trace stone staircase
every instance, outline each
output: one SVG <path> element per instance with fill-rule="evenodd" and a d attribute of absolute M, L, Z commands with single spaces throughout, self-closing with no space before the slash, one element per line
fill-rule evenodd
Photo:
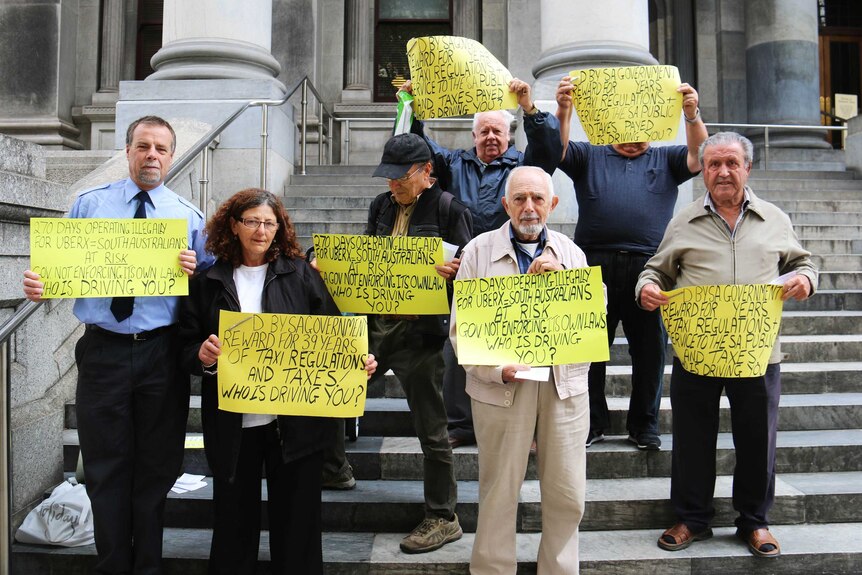
<path fill-rule="evenodd" d="M 718 448 L 716 537 L 674 554 L 656 547 L 658 535 L 674 521 L 668 500 L 671 459 L 670 406 L 666 397 L 661 406 L 662 452 L 640 452 L 625 441 L 625 419 L 631 367 L 622 334 L 613 342 L 608 379 L 612 425 L 608 439 L 587 449 L 587 504 L 581 532 L 581 571 L 588 575 L 657 573 L 684 574 L 862 574 L 862 231 L 862 181 L 844 172 L 756 172 L 750 182 L 757 194 L 778 204 L 790 215 L 804 244 L 815 253 L 822 270 L 819 294 L 805 303 L 787 302 L 782 322 L 783 384 L 778 436 L 776 502 L 771 514 L 773 531 L 783 545 L 783 556 L 774 560 L 755 559 L 734 536 L 730 484 L 734 461 L 727 406 L 724 402 Z M 371 389 L 357 442 L 348 443 L 348 455 L 359 483 L 353 492 L 323 492 L 324 557 L 329 574 L 402 574 L 467 573 L 477 514 L 478 466 L 476 447 L 459 447 L 454 454 L 459 493 L 458 513 L 465 531 L 464 538 L 433 553 L 415 556 L 400 553 L 397 542 L 422 518 L 422 457 L 399 385 L 392 375 Z M 370 177 L 371 167 L 322 167 L 293 178 L 286 201 L 304 247 L 309 246 L 312 232 L 362 233 L 370 197 L 387 188 Z M 210 487 L 182 495 L 171 495 L 166 506 L 165 564 L 168 573 L 190 575 L 205 573 L 210 541 L 211 491 Z M 14 545 L 13 573 L 88 574 L 94 562 L 94 548 L 61 549 Z M 534 573 L 541 518 L 535 460 L 531 460 L 521 494 L 518 521 L 519 573 Z M 67 473 L 74 470 L 78 451 L 74 408 L 67 406 L 64 456 Z M 202 448 L 186 450 L 185 472 L 209 474 Z M 194 395 L 188 429 L 190 439 L 200 435 L 199 397 Z M 264 532 L 260 559 L 268 560 L 268 543 Z M 571 235 L 572 223 L 555 226 Z"/>

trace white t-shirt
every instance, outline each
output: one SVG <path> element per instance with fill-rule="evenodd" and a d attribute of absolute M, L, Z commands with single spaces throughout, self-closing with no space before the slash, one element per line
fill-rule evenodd
<path fill-rule="evenodd" d="M 234 269 L 233 277 L 237 290 L 241 311 L 247 313 L 262 313 L 262 293 L 269 264 L 264 265 L 251 267 L 242 265 Z M 245 413 L 243 417 L 243 428 L 248 428 L 266 425 L 275 420 L 276 415 L 256 414 Z"/>

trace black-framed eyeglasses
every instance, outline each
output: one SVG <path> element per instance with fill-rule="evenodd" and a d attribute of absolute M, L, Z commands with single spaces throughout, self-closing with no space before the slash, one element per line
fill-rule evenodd
<path fill-rule="evenodd" d="M 271 232 L 276 231 L 279 227 L 279 223 L 276 221 L 264 221 L 252 218 L 239 218 L 238 221 L 247 228 L 254 230 L 257 230 L 263 224 L 267 232 Z"/>
<path fill-rule="evenodd" d="M 419 166 L 412 172 L 400 178 L 391 179 L 390 181 L 401 183 L 405 183 L 409 180 L 425 166 L 423 165 Z"/>

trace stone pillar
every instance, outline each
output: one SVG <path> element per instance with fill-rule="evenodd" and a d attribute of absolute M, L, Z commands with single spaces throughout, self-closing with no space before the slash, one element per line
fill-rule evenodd
<path fill-rule="evenodd" d="M 453 25 L 453 35 L 470 38 L 478 41 L 482 41 L 482 11 L 478 0 L 462 0 L 453 3 L 452 9 Z"/>
<path fill-rule="evenodd" d="M 163 46 L 150 60 L 155 71 L 147 80 L 214 79 L 272 79 L 278 75 L 280 66 L 271 53 L 272 0 L 247 0 L 240 2 L 229 0 L 164 0 Z"/>
<path fill-rule="evenodd" d="M 121 79 L 124 62 L 124 55 L 123 50 L 125 34 L 125 0 L 103 0 L 101 52 L 99 92 L 117 93 L 119 89 L 119 83 Z"/>
<path fill-rule="evenodd" d="M 83 147 L 79 141 L 80 131 L 73 122 L 70 110 L 75 103 L 75 87 L 77 79 L 78 1 L 54 0 L 49 2 L 0 2 L 0 27 L 3 31 L 2 49 L 3 61 L 0 71 L 0 132 L 34 143 L 53 148 L 79 149 Z"/>
<path fill-rule="evenodd" d="M 820 125 L 819 107 L 818 20 L 816 3 L 809 0 L 750 0 L 746 5 L 746 71 L 748 122 L 760 124 Z M 770 131 L 770 146 L 794 148 L 829 148 L 822 135 L 813 131 Z"/>
<path fill-rule="evenodd" d="M 649 52 L 649 33 L 648 4 L 645 0 L 633 2 L 629 0 L 541 0 L 541 54 L 533 67 L 533 74 L 537 80 L 533 87 L 536 98 L 552 100 L 560 77 L 574 69 L 600 67 L 657 64 L 656 60 Z M 510 29 L 510 42 L 514 32 Z"/>
<path fill-rule="evenodd" d="M 160 115 L 176 126 L 203 126 L 208 129 L 219 124 L 247 102 L 258 100 L 280 100 L 285 96 L 286 88 L 277 78 L 281 66 L 270 53 L 272 33 L 272 0 L 164 0 L 163 46 L 151 59 L 155 72 L 144 81 L 120 82 L 120 97 L 116 110 L 115 149 L 123 149 L 126 127 L 137 118 L 147 114 Z M 251 107 L 239 116 L 221 135 L 209 166 L 210 192 L 208 208 L 209 214 L 225 199 L 240 189 L 258 185 L 261 160 L 261 107 Z M 296 136 L 293 107 L 289 104 L 269 107 L 267 123 L 267 189 L 280 194 L 293 168 Z M 191 146 L 200 135 L 177 129 L 179 145 Z M 195 175 L 184 181 L 199 180 L 200 162 L 194 162 L 189 168 Z M 188 198 L 197 203 L 197 186 L 191 186 Z"/>
<path fill-rule="evenodd" d="M 92 104 L 83 106 L 82 113 L 90 122 L 90 145 L 91 149 L 106 150 L 113 150 L 115 108 L 119 95 L 119 83 L 123 76 L 125 61 L 125 20 L 126 4 L 125 0 L 103 0 L 101 18 L 101 31 L 99 73 L 99 88 L 92 96 Z"/>
<path fill-rule="evenodd" d="M 373 47 L 372 40 L 374 9 L 372 0 L 355 0 L 345 3 L 345 26 L 344 87 L 342 94 L 342 102 L 368 102 L 372 101 Z"/>

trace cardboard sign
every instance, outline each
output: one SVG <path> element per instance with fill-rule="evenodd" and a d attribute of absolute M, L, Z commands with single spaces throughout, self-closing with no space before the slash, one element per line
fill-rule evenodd
<path fill-rule="evenodd" d="M 675 66 L 633 66 L 629 67 L 588 69 L 569 72 L 575 85 L 573 100 L 580 121 L 590 142 L 595 145 L 672 140 L 676 138 L 682 107 L 682 95 L 676 91 L 680 84 L 679 72 Z"/>
<path fill-rule="evenodd" d="M 347 235 L 336 234 L 313 234 L 313 240 L 318 267 L 330 293 L 341 311 L 351 313 L 416 315 L 449 314 L 449 306 L 445 280 L 437 272 L 434 266 L 443 264 L 442 239 L 434 237 Z"/>
<path fill-rule="evenodd" d="M 411 39 L 407 44 L 407 53 L 413 89 L 415 118 L 422 119 L 461 116 L 479 112 L 518 108 L 517 96 L 509 91 L 508 84 L 513 78 L 511 74 L 483 45 L 471 39 L 453 36 L 430 36 Z"/>
<path fill-rule="evenodd" d="M 670 303 L 660 308 L 663 320 L 677 356 L 686 370 L 697 375 L 736 378 L 762 376 L 765 372 L 779 331 L 783 304 L 781 298 L 782 286 L 762 284 L 692 286 L 663 293 L 670 299 Z"/>
<path fill-rule="evenodd" d="M 600 266 L 543 273 L 458 280 L 454 281 L 457 330 L 458 360 L 461 365 L 490 365 L 521 364 L 535 366 L 545 366 L 608 360 L 609 354 L 604 294 Z"/>
<path fill-rule="evenodd" d="M 125 296 L 188 296 L 188 277 L 179 266 L 179 252 L 188 248 L 187 221 L 182 219 L 101 219 L 79 218 L 32 218 L 30 228 L 31 270 L 39 274 L 44 285 L 43 299 L 62 298 L 83 298 Z"/>
<path fill-rule="evenodd" d="M 346 317 L 338 316 L 278 314 L 251 314 L 220 310 L 219 335 L 222 351 L 218 361 L 218 383 L 219 409 L 233 412 L 284 415 L 301 415 L 331 417 L 355 417 L 363 414 L 367 387 L 365 364 L 367 356 L 367 318 L 363 316 Z"/>

